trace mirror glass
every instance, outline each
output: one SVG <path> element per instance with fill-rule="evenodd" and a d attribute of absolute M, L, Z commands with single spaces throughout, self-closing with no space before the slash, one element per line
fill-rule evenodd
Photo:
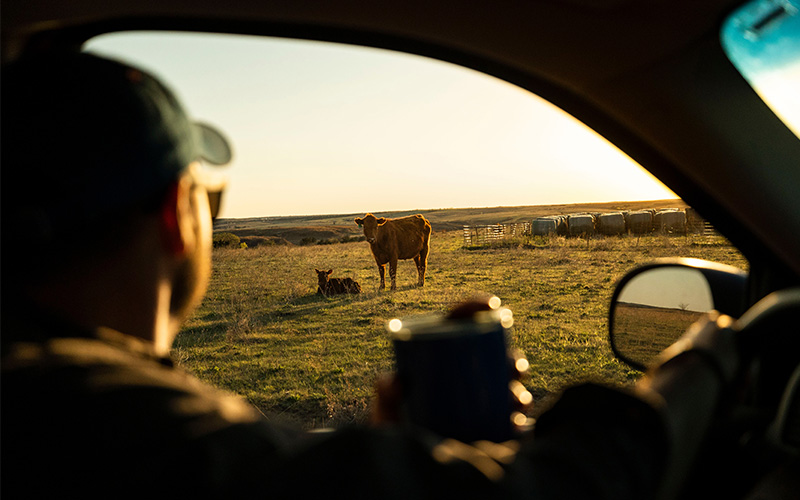
<path fill-rule="evenodd" d="M 646 366 L 665 348 L 669 346 L 683 334 L 689 326 L 707 312 L 714 308 L 713 299 L 709 285 L 702 272 L 696 269 L 670 266 L 646 270 L 633 278 L 625 284 L 614 304 L 613 324 L 611 325 L 612 339 L 619 354 L 635 364 Z"/>

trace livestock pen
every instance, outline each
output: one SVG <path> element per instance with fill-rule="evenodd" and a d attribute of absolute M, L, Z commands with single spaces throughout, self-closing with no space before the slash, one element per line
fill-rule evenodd
<path fill-rule="evenodd" d="M 524 236 L 529 236 L 531 233 L 531 222 L 524 222 L 522 223 L 496 224 L 488 225 L 464 225 L 463 230 L 464 246 L 483 246 L 492 242 L 509 238 Z"/>

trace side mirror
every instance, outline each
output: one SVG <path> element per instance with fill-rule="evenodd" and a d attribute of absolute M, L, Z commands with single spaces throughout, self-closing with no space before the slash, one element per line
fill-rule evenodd
<path fill-rule="evenodd" d="M 634 270 L 625 276 L 618 284 L 612 297 L 609 316 L 610 343 L 616 357 L 636 369 L 644 370 L 661 351 L 676 341 L 693 322 L 712 309 L 737 318 L 746 310 L 746 291 L 747 273 L 735 267 L 694 259 L 663 259 Z"/>

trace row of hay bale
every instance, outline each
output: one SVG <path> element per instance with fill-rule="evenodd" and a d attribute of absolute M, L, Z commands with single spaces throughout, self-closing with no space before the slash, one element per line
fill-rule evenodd
<path fill-rule="evenodd" d="M 548 235 L 581 236 L 597 234 L 606 235 L 612 235 L 633 234 L 638 235 L 656 232 L 666 234 L 677 234 L 698 233 L 704 232 L 707 225 L 694 209 L 689 208 L 685 209 L 672 208 L 659 210 L 651 209 L 634 211 L 603 213 L 585 213 L 539 217 L 532 222 L 531 231 L 532 235 Z"/>

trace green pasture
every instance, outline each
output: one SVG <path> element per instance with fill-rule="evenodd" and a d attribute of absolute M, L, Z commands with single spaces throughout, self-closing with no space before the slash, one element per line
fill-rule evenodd
<path fill-rule="evenodd" d="M 398 267 L 398 290 L 378 292 L 378 273 L 366 242 L 303 246 L 282 245 L 240 249 L 215 248 L 212 281 L 206 298 L 176 339 L 173 355 L 181 365 L 212 385 L 241 394 L 271 420 L 292 421 L 306 428 L 335 426 L 367 418 L 375 376 L 392 368 L 392 349 L 383 325 L 391 318 L 444 310 L 478 292 L 494 293 L 515 313 L 512 341 L 531 361 L 531 374 L 525 383 L 538 402 L 532 411 L 535 416 L 563 386 L 587 379 L 616 384 L 629 383 L 640 375 L 614 359 L 607 342 L 607 308 L 615 284 L 628 270 L 659 257 L 674 256 L 702 258 L 746 268 L 746 260 L 723 238 L 716 236 L 685 236 L 601 237 L 593 239 L 541 238 L 511 240 L 488 248 L 464 249 L 460 231 L 433 233 L 425 288 L 416 288 L 416 271 L 413 261 L 401 261 Z M 323 297 L 315 294 L 317 286 L 315 268 L 334 269 L 333 277 L 351 277 L 360 283 L 365 293 L 354 296 Z"/>

